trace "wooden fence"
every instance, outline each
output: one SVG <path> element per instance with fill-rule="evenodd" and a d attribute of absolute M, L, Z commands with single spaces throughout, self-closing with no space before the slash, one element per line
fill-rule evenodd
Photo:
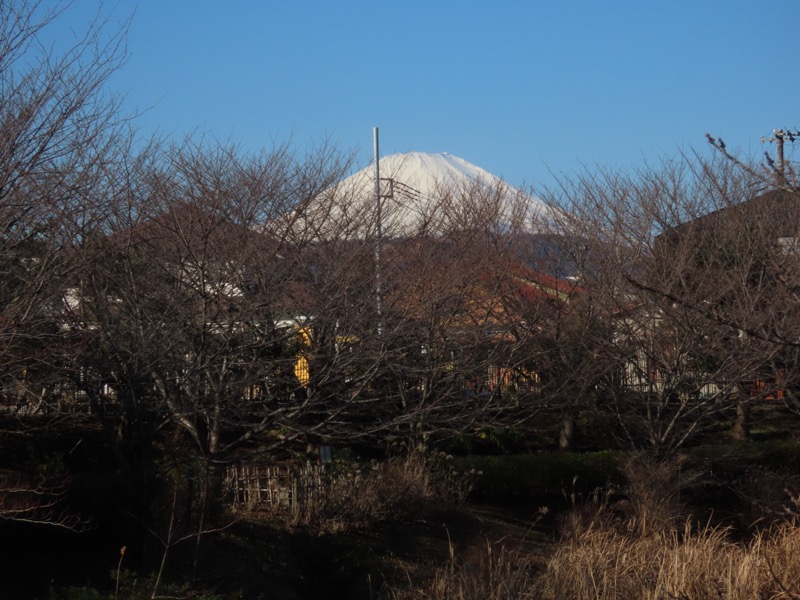
<path fill-rule="evenodd" d="M 309 509 L 325 492 L 326 477 L 324 465 L 313 465 L 309 464 L 304 467 L 271 467 L 240 465 L 227 467 L 225 478 L 225 487 L 232 506 L 249 510 L 263 509 L 273 511 L 288 511 L 295 516 Z"/>

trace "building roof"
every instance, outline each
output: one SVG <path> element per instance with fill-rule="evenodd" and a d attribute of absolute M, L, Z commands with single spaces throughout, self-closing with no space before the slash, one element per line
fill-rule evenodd
<path fill-rule="evenodd" d="M 758 224 L 769 228 L 775 238 L 786 237 L 796 237 L 800 226 L 800 194 L 782 190 L 773 190 L 755 196 L 740 203 L 730 205 L 670 228 L 658 236 L 656 243 L 670 241 L 703 234 L 711 229 L 719 227 L 724 223 Z"/>

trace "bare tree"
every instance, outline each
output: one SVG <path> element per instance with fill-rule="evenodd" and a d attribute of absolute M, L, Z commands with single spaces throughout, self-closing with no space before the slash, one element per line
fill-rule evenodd
<path fill-rule="evenodd" d="M 124 146 L 119 136 L 124 132 L 116 100 L 105 93 L 104 84 L 124 60 L 125 25 L 111 31 L 99 17 L 61 53 L 52 49 L 45 40 L 49 29 L 67 6 L 47 7 L 43 3 L 0 1 L 0 276 L 4 280 L 0 297 L 0 352 L 4 393 L 7 401 L 28 407 L 46 404 L 57 384 L 53 350 L 60 343 L 53 313 L 62 298 L 68 275 L 72 268 L 70 248 L 98 221 L 101 197 L 106 193 L 119 152 Z"/>
<path fill-rule="evenodd" d="M 428 438 L 477 430 L 512 412 L 501 400 L 497 374 L 521 359 L 514 350 L 521 345 L 507 333 L 501 300 L 511 278 L 509 267 L 515 260 L 512 241 L 524 220 L 525 205 L 508 202 L 504 186 L 487 186 L 479 182 L 458 188 L 441 185 L 418 221 L 405 225 L 402 236 L 386 236 L 380 256 L 375 255 L 375 238 L 362 235 L 371 213 L 349 210 L 363 205 L 363 199 L 350 197 L 340 188 L 321 205 L 300 206 L 290 233 L 300 257 L 294 287 L 298 303 L 294 315 L 303 315 L 303 350 L 309 369 L 301 394 L 304 417 L 293 425 L 311 439 L 349 440 L 353 443 L 384 444 L 396 441 L 422 446 Z M 380 276 L 382 289 L 376 287 L 376 273 Z"/>
<path fill-rule="evenodd" d="M 393 422 L 395 435 L 407 436 L 419 445 L 429 438 L 476 432 L 487 427 L 518 424 L 525 413 L 507 394 L 517 366 L 524 361 L 520 350 L 526 336 L 512 333 L 509 311 L 514 309 L 505 302 L 509 296 L 517 297 L 527 284 L 515 277 L 514 268 L 519 266 L 517 242 L 526 225 L 528 206 L 522 197 L 509 198 L 506 187 L 475 182 L 457 188 L 442 186 L 432 204 L 436 207 L 436 228 L 430 229 L 431 220 L 424 220 L 418 235 L 393 241 L 386 247 L 386 331 L 379 392 L 394 409 L 384 418 Z"/>
<path fill-rule="evenodd" d="M 297 162 L 285 148 L 248 160 L 233 149 L 221 146 L 188 146 L 172 150 L 148 172 L 143 173 L 130 201 L 137 207 L 131 211 L 120 204 L 119 229 L 97 242 L 80 285 L 81 307 L 75 318 L 84 322 L 85 334 L 99 338 L 92 364 L 127 407 L 129 425 L 137 424 L 139 408 L 146 405 L 185 434 L 201 457 L 217 460 L 258 433 L 277 432 L 282 417 L 296 410 L 289 404 L 298 382 L 291 368 L 294 359 L 286 352 L 297 331 L 281 324 L 292 307 L 300 252 L 289 240 L 266 232 L 266 221 L 301 205 L 306 194 L 316 193 L 340 175 L 336 164 Z"/>
<path fill-rule="evenodd" d="M 626 440 L 667 453 L 727 417 L 737 402 L 743 418 L 752 383 L 786 360 L 775 343 L 792 339 L 796 319 L 786 291 L 776 284 L 790 265 L 785 258 L 780 260 L 776 224 L 787 215 L 769 200 L 743 208 L 740 201 L 758 196 L 761 182 L 727 161 L 690 156 L 631 174 L 608 172 L 588 174 L 565 184 L 552 200 L 573 219 L 563 226 L 598 249 L 581 282 L 603 300 L 606 314 L 615 332 L 608 350 L 617 365 L 616 376 L 606 379 L 607 407 L 614 414 Z"/>
<path fill-rule="evenodd" d="M 21 417 L 3 432 L 9 438 L 35 434 L 30 415 L 59 415 L 76 387 L 72 385 L 78 371 L 74 358 L 81 342 L 67 330 L 61 317 L 78 264 L 74 250 L 102 220 L 104 199 L 113 185 L 117 166 L 126 154 L 130 137 L 117 100 L 106 92 L 106 81 L 124 63 L 126 23 L 110 28 L 100 15 L 61 49 L 47 39 L 69 4 L 4 0 L 0 2 L 0 281 L 0 410 Z M 0 519 L 75 528 L 79 520 L 65 511 L 66 477 L 36 478 L 23 473 L 3 473 L 0 494 Z"/>

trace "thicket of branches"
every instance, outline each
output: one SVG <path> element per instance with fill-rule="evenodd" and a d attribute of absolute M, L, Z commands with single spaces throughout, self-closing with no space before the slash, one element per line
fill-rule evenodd
<path fill-rule="evenodd" d="M 696 153 L 632 172 L 601 170 L 567 180 L 549 196 L 549 201 L 562 209 L 560 227 L 574 235 L 571 250 L 583 265 L 582 282 L 612 332 L 601 340 L 600 354 L 613 365 L 596 388 L 600 411 L 613 416 L 618 437 L 627 445 L 669 454 L 709 429 L 734 421 L 734 434 L 740 438 L 748 435 L 750 404 L 769 398 L 793 408 L 798 332 L 797 272 L 798 214 L 800 203 L 792 169 L 745 162 L 728 153 L 723 144 L 714 141 L 710 157 Z"/>
<path fill-rule="evenodd" d="M 37 3 L 1 2 L 0 7 L 0 221 L 0 389 L 3 414 L 15 422 L 14 436 L 33 432 L 32 420 L 46 418 L 67 429 L 88 419 L 102 427 L 120 467 L 142 478 L 165 455 L 198 463 L 207 476 L 220 465 L 254 453 L 277 461 L 319 443 L 420 446 L 429 440 L 527 420 L 534 409 L 520 397 L 504 404 L 500 384 L 489 385 L 488 370 L 511 372 L 527 361 L 521 351 L 535 328 L 533 320 L 512 335 L 504 301 L 518 298 L 518 287 L 506 273 L 516 253 L 515 231 L 524 223 L 524 206 L 513 206 L 511 219 L 504 187 L 442 188 L 430 205 L 436 209 L 398 239 L 387 232 L 382 256 L 376 258 L 372 214 L 347 209 L 365 201 L 336 186 L 352 168 L 350 157 L 324 145 L 302 155 L 285 145 L 255 155 L 209 140 L 189 139 L 179 143 L 137 141 L 105 83 L 123 63 L 125 27 L 110 31 L 102 20 L 91 24 L 85 36 L 59 54 L 44 41 L 49 27 L 61 14 Z"/>
<path fill-rule="evenodd" d="M 574 448 L 577 423 L 607 424 L 621 444 L 668 454 L 736 414 L 739 434 L 746 435 L 748 407 L 759 395 L 779 395 L 797 409 L 793 380 L 800 330 L 797 296 L 798 197 L 791 169 L 741 161 L 715 140 L 711 158 L 695 154 L 633 172 L 600 171 L 581 175 L 542 195 L 550 210 L 533 216 L 523 194 L 511 196 L 505 186 L 441 187 L 418 222 L 395 237 L 389 229 L 378 252 L 370 203 L 337 185 L 353 167 L 350 157 L 325 144 L 304 155 L 284 145 L 253 155 L 209 140 L 136 144 L 115 99 L 104 89 L 109 76 L 124 63 L 124 28 L 109 32 L 100 21 L 61 55 L 48 49 L 40 35 L 59 14 L 25 2 L 0 2 L 0 363 L 1 409 L 10 416 L 88 417 L 103 426 L 120 455 L 133 462 L 151 460 L 155 447 L 198 461 L 208 473 L 215 466 L 252 454 L 274 459 L 311 444 L 423 447 L 432 441 L 504 427 L 524 431 L 554 424 L 562 449 Z"/>

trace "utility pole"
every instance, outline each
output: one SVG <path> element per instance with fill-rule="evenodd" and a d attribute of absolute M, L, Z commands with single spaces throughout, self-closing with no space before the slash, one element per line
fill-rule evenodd
<path fill-rule="evenodd" d="M 777 162 L 776 166 L 778 174 L 782 180 L 785 171 L 784 166 L 784 130 L 777 129 L 773 131 L 773 135 L 777 148 Z"/>
<path fill-rule="evenodd" d="M 375 205 L 374 215 L 375 219 L 375 247 L 374 251 L 376 310 L 378 323 L 377 330 L 378 336 L 382 336 L 383 330 L 382 287 L 382 220 L 383 216 L 382 203 L 384 199 L 394 198 L 394 186 L 395 182 L 393 178 L 381 178 L 379 163 L 380 159 L 378 127 L 373 127 L 374 147 L 374 183 Z M 388 182 L 387 194 L 381 191 L 381 182 Z"/>
<path fill-rule="evenodd" d="M 775 163 L 775 169 L 780 181 L 784 181 L 785 176 L 784 141 L 795 142 L 800 135 L 799 131 L 791 131 L 780 129 L 774 129 L 771 137 L 761 138 L 761 142 L 775 142 L 777 150 L 777 159 Z"/>
<path fill-rule="evenodd" d="M 375 248 L 374 252 L 375 268 L 375 284 L 377 327 L 377 333 L 379 337 L 383 334 L 383 330 L 381 265 L 382 243 L 382 202 L 380 186 L 380 171 L 379 162 L 380 158 L 379 147 L 379 132 L 378 127 L 373 127 L 374 154 L 375 218 Z"/>

